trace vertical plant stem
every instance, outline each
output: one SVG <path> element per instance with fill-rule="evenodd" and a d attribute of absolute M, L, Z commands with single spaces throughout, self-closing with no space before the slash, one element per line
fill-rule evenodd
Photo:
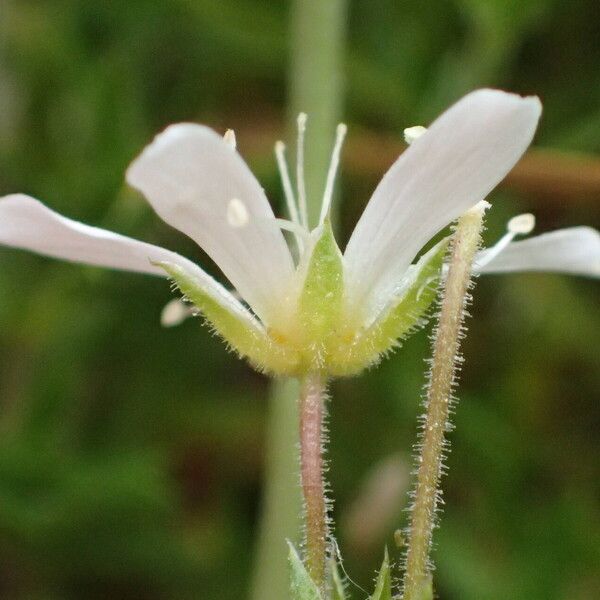
<path fill-rule="evenodd" d="M 293 0 L 290 15 L 290 40 L 289 111 L 290 131 L 295 131 L 296 115 L 304 110 L 309 117 L 306 139 L 305 167 L 309 222 L 314 224 L 319 216 L 321 196 L 318 189 L 324 187 L 335 127 L 341 116 L 343 82 L 342 69 L 345 33 L 347 0 Z M 297 410 L 298 384 L 294 381 L 274 381 L 270 393 L 266 456 L 267 460 L 265 491 L 253 580 L 252 599 L 257 600 L 287 598 L 289 594 L 287 556 L 284 539 L 296 540 L 301 509 L 301 495 L 297 481 L 298 416 Z"/>
<path fill-rule="evenodd" d="M 336 126 L 341 116 L 343 97 L 343 55 L 346 25 L 346 0 L 293 0 L 291 11 L 291 58 L 289 120 L 295 132 L 296 117 L 301 111 L 308 115 L 305 143 L 305 169 L 309 224 L 314 227 L 318 222 L 321 204 Z"/>
<path fill-rule="evenodd" d="M 299 532 L 302 503 L 301 493 L 298 484 L 298 399 L 300 388 L 297 379 L 276 379 L 271 384 L 267 425 L 265 479 L 260 526 L 253 577 L 251 599 L 256 600 L 286 598 L 289 594 L 289 581 L 287 556 L 285 540 L 296 540 Z"/>
<path fill-rule="evenodd" d="M 306 375 L 302 383 L 300 398 L 300 416 L 301 482 L 304 500 L 305 556 L 305 565 L 315 584 L 322 590 L 325 585 L 325 568 L 327 556 L 328 533 L 327 518 L 327 509 L 323 476 L 323 425 L 325 408 L 324 404 L 326 391 L 324 377 L 317 373 Z"/>
<path fill-rule="evenodd" d="M 461 217 L 454 233 L 449 267 L 445 281 L 438 324 L 433 345 L 433 357 L 426 399 L 426 413 L 421 434 L 416 490 L 412 508 L 406 564 L 403 600 L 423 600 L 431 586 L 431 565 L 429 557 L 438 501 L 440 496 L 439 485 L 443 464 L 445 440 L 444 435 L 449 426 L 449 411 L 452 399 L 452 389 L 457 379 L 457 364 L 460 360 L 459 350 L 466 305 L 468 301 L 473 259 L 480 243 L 484 214 L 487 204 L 482 202 Z"/>

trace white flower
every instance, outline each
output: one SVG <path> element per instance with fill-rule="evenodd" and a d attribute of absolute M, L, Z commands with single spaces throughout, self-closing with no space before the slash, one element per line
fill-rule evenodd
<path fill-rule="evenodd" d="M 307 223 L 302 158 L 305 115 L 299 118 L 297 195 L 290 184 L 282 143 L 275 146 L 291 220 L 276 219 L 263 190 L 235 149 L 235 137 L 231 131 L 223 138 L 202 125 L 174 124 L 158 135 L 127 170 L 127 182 L 142 192 L 162 219 L 197 242 L 216 263 L 244 302 L 186 258 L 167 250 L 64 218 L 34 199 L 17 193 L 0 199 L 0 243 L 72 261 L 170 277 L 231 345 L 260 369 L 283 373 L 298 373 L 309 368 L 322 368 L 334 374 L 355 373 L 374 361 L 417 323 L 435 295 L 429 283 L 439 276 L 444 248 L 443 241 L 411 266 L 417 254 L 433 236 L 483 198 L 501 181 L 531 143 L 541 111 L 540 101 L 488 89 L 471 93 L 445 112 L 429 127 L 409 130 L 410 145 L 382 179 L 355 228 L 343 256 L 337 248 L 327 219 L 345 126 L 340 126 L 324 195 L 320 221 L 312 231 Z M 529 232 L 533 224 L 528 217 L 520 217 L 496 246 L 481 253 L 475 267 L 483 273 L 541 269 L 599 276 L 600 240 L 597 231 L 582 227 L 545 234 L 525 241 L 512 242 L 513 236 Z M 292 231 L 295 244 L 290 248 L 281 229 Z"/>

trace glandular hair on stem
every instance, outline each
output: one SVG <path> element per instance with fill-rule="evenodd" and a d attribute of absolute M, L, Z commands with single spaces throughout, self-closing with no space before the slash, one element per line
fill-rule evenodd
<path fill-rule="evenodd" d="M 419 438 L 416 447 L 415 472 L 417 479 L 415 489 L 411 495 L 410 522 L 406 533 L 408 544 L 404 560 L 403 600 L 419 600 L 424 592 L 424 586 L 430 585 L 433 566 L 430 557 L 433 530 L 437 525 L 437 516 L 442 499 L 442 492 L 439 486 L 441 476 L 446 472 L 444 460 L 449 450 L 449 443 L 444 434 L 452 428 L 449 418 L 456 400 L 452 392 L 457 383 L 463 358 L 460 354 L 460 342 L 465 337 L 464 320 L 467 315 L 466 306 L 472 300 L 469 291 L 473 287 L 472 272 L 473 260 L 480 246 L 483 216 L 488 204 L 480 204 L 461 217 L 455 229 L 450 250 L 449 264 L 442 283 L 439 301 L 438 323 L 432 336 L 433 356 L 431 360 L 426 389 L 423 399 L 425 413 L 419 420 Z"/>

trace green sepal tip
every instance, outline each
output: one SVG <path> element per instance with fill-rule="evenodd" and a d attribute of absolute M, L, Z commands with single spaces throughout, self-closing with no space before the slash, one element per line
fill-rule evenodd
<path fill-rule="evenodd" d="M 258 321 L 253 322 L 252 318 L 245 319 L 211 297 L 183 268 L 176 264 L 167 262 L 157 262 L 156 264 L 164 269 L 187 300 L 191 301 L 212 327 L 241 357 L 245 357 L 258 370 L 262 372 L 271 372 L 281 374 L 294 373 L 297 366 L 297 356 L 288 349 L 277 344 L 267 333 Z"/>
<path fill-rule="evenodd" d="M 332 556 L 329 561 L 329 568 L 331 580 L 332 600 L 348 600 L 345 589 L 344 583 L 340 574 L 336 558 Z"/>
<path fill-rule="evenodd" d="M 357 374 L 367 367 L 377 363 L 382 356 L 398 345 L 400 341 L 426 322 L 427 313 L 438 293 L 438 286 L 449 241 L 448 237 L 437 244 L 419 259 L 417 263 L 410 268 L 411 283 L 403 294 L 387 307 L 367 329 L 361 332 L 351 344 L 339 348 L 332 357 L 331 364 L 332 375 L 350 375 Z"/>
<path fill-rule="evenodd" d="M 323 224 L 321 230 L 310 257 L 298 305 L 298 317 L 306 340 L 318 341 L 319 349 L 311 348 L 311 353 L 317 363 L 312 368 L 322 368 L 322 363 L 327 363 L 328 347 L 331 339 L 337 331 L 342 314 L 344 290 L 343 260 L 330 223 L 327 219 Z"/>
<path fill-rule="evenodd" d="M 318 588 L 310 576 L 300 558 L 296 550 L 292 544 L 288 541 L 289 551 L 288 557 L 290 568 L 290 600 L 324 600 Z"/>
<path fill-rule="evenodd" d="M 383 562 L 377 578 L 375 590 L 372 596 L 370 596 L 369 600 L 392 600 L 391 574 L 388 551 L 386 547 L 385 549 Z"/>

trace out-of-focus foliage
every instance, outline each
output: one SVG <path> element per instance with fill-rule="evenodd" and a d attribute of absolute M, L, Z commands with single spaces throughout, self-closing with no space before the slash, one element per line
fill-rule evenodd
<path fill-rule="evenodd" d="M 233 357 L 195 320 L 169 331 L 159 328 L 159 312 L 170 296 L 167 284 L 155 279 L 64 264 L 0 248 L 0 596 L 9 600 L 241 598 L 247 591 L 261 484 L 266 382 Z M 27 191 L 68 216 L 173 248 L 217 272 L 195 245 L 160 223 L 145 203 L 122 185 L 125 166 L 156 131 L 172 121 L 191 119 L 218 127 L 240 126 L 240 148 L 266 125 L 284 134 L 287 3 L 247 0 L 132 0 L 125 2 L 66 0 L 3 0 L 0 9 L 0 193 Z M 593 282 L 548 275 L 519 275 L 480 280 L 464 351 L 467 356 L 445 489 L 446 508 L 437 539 L 437 591 L 442 599 L 586 600 L 600 588 L 600 515 L 598 511 L 598 291 Z M 404 127 L 426 122 L 469 89 L 485 84 L 540 95 L 546 107 L 537 143 L 564 151 L 600 153 L 600 5 L 593 0 L 472 0 L 404 2 L 375 0 L 350 3 L 346 117 L 351 131 L 366 128 L 398 136 Z M 393 545 L 392 530 L 404 524 L 404 493 L 391 506 L 388 519 L 358 536 L 351 515 L 360 495 L 364 516 L 390 486 L 390 469 L 363 493 L 358 492 L 377 465 L 400 450 L 407 466 L 415 433 L 428 339 L 422 332 L 376 371 L 335 384 L 331 409 L 331 478 L 346 569 L 368 589 L 380 561 L 383 542 Z M 597 202 L 575 196 L 557 201 L 534 193 L 519 197 L 496 192 L 487 240 L 495 240 L 509 214 L 534 209 L 541 230 L 598 221 Z M 376 181 L 344 173 L 342 230 L 346 237 Z M 273 162 L 267 154 L 248 157 L 274 201 L 281 199 Z"/>

